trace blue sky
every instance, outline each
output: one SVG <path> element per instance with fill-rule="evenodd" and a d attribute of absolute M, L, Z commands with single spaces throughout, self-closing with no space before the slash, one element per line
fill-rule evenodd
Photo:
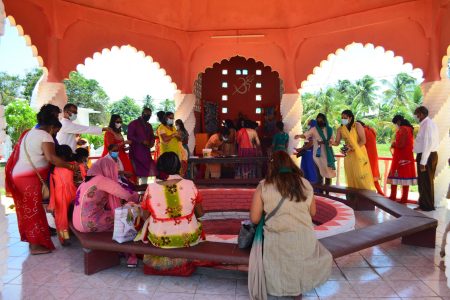
<path fill-rule="evenodd" d="M 27 46 L 23 37 L 19 36 L 16 27 L 10 26 L 8 19 L 6 19 L 5 30 L 4 35 L 0 37 L 0 71 L 6 72 L 12 75 L 24 75 L 28 71 L 39 66 L 36 58 L 32 56 L 31 47 Z"/>

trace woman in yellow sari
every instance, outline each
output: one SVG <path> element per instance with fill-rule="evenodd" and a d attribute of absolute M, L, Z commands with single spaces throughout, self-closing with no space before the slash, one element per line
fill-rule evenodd
<path fill-rule="evenodd" d="M 160 147 L 160 151 L 159 156 L 167 152 L 172 152 L 176 153 L 181 161 L 182 157 L 180 142 L 180 137 L 174 124 L 174 114 L 171 112 L 165 112 L 164 122 L 159 126 L 157 133 L 159 137 Z"/>
<path fill-rule="evenodd" d="M 355 122 L 353 113 L 349 110 L 344 110 L 341 115 L 341 119 L 342 125 L 338 128 L 336 138 L 334 145 L 338 146 L 342 138 L 345 142 L 345 146 L 341 149 L 344 155 L 344 163 L 347 185 L 349 187 L 370 190 L 374 190 L 374 183 L 369 160 L 365 146 L 366 140 L 363 126 L 360 124 Z"/>

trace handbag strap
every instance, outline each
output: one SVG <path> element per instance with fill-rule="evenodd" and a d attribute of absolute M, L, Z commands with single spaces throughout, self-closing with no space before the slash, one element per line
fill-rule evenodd
<path fill-rule="evenodd" d="M 277 213 L 278 210 L 280 209 L 286 198 L 284 196 L 279 202 L 277 206 L 266 216 L 265 221 L 266 222 Z"/>
<path fill-rule="evenodd" d="M 24 144 L 24 150 L 27 158 L 29 162 L 33 168 L 35 172 L 42 184 L 46 184 L 45 183 L 43 179 L 37 169 L 33 163 L 29 154 L 27 150 L 26 142 L 29 132 L 28 132 L 25 137 L 23 142 Z"/>

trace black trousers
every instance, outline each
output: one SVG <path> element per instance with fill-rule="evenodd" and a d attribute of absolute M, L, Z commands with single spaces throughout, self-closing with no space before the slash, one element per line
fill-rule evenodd
<path fill-rule="evenodd" d="M 421 152 L 417 154 L 416 161 L 418 178 L 419 198 L 419 206 L 422 210 L 429 211 L 435 209 L 434 204 L 434 181 L 436 168 L 438 160 L 437 152 L 431 152 L 426 164 L 426 171 L 422 172 L 420 170 L 420 161 L 422 156 Z"/>

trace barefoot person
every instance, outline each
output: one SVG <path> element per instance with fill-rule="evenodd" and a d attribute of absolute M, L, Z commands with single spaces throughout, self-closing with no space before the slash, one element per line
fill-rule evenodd
<path fill-rule="evenodd" d="M 42 202 L 42 189 L 44 180 L 48 177 L 50 163 L 58 167 L 64 167 L 73 170 L 77 169 L 75 165 L 66 162 L 56 156 L 54 141 L 52 135 L 56 127 L 60 127 L 60 122 L 53 116 L 44 114 L 42 108 L 37 117 L 39 126 L 23 133 L 16 145 L 6 165 L 5 170 L 6 178 L 5 182 L 7 194 L 11 195 L 14 201 L 18 220 L 18 224 L 21 240 L 29 243 L 31 254 L 43 254 L 48 253 L 55 249 L 54 245 L 50 238 L 50 233 L 45 211 Z"/>

